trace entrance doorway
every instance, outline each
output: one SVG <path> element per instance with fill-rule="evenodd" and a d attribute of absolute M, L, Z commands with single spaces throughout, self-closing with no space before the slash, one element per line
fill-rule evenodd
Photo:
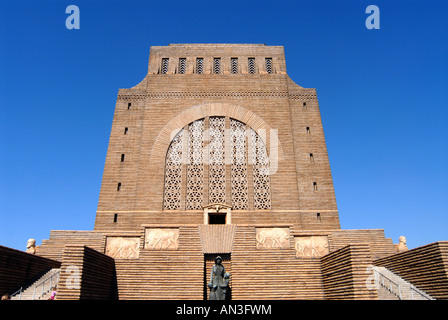
<path fill-rule="evenodd" d="M 232 224 L 231 217 L 231 206 L 230 206 L 223 204 L 211 204 L 203 207 L 204 213 L 204 223 L 205 225 L 210 224 Z"/>
<path fill-rule="evenodd" d="M 212 268 L 215 263 L 216 256 L 220 256 L 222 259 L 222 264 L 226 272 L 230 274 L 230 278 L 229 287 L 227 295 L 227 300 L 231 300 L 231 286 L 232 282 L 231 259 L 231 253 L 222 253 L 220 254 L 204 254 L 204 292 L 203 296 L 204 300 L 208 300 L 210 291 L 208 287 L 208 283 L 210 282 Z"/>
<path fill-rule="evenodd" d="M 209 224 L 226 224 L 226 213 L 209 213 Z"/>

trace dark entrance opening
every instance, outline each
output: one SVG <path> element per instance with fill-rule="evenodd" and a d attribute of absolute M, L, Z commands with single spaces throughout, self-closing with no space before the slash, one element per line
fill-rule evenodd
<path fill-rule="evenodd" d="M 226 214 L 209 214 L 209 224 L 226 224 Z"/>

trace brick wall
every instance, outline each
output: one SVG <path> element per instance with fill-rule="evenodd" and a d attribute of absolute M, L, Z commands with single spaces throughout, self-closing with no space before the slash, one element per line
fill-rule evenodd
<path fill-rule="evenodd" d="M 116 275 L 114 259 L 88 247 L 80 245 L 67 245 L 64 250 L 61 269 L 61 273 L 58 286 L 58 291 L 57 300 L 81 300 L 85 299 L 94 300 L 109 300 L 117 298 Z"/>
<path fill-rule="evenodd" d="M 369 244 L 358 244 L 356 245 L 349 245 L 333 252 L 321 258 L 322 280 L 326 299 L 337 300 L 346 300 L 350 299 L 361 300 L 366 300 L 377 299 L 378 295 L 376 289 L 370 291 L 366 285 L 366 282 L 371 274 L 367 269 L 372 263 Z"/>
<path fill-rule="evenodd" d="M 296 258 L 292 242 L 290 248 L 262 249 L 257 249 L 255 237 L 256 229 L 252 226 L 244 226 L 238 225 L 232 255 L 232 299 L 241 300 L 301 299 L 316 300 L 324 299 L 319 259 L 306 258 L 300 259 Z M 294 241 L 291 236 L 290 241 Z"/>
<path fill-rule="evenodd" d="M 203 293 L 204 256 L 202 253 L 198 230 L 197 226 L 187 226 L 179 226 L 179 246 L 178 250 L 151 250 L 140 247 L 139 259 L 116 259 L 116 266 L 119 296 L 119 300 L 171 300 L 175 299 L 180 300 L 202 300 Z"/>
<path fill-rule="evenodd" d="M 0 294 L 2 295 L 6 293 L 11 294 L 22 286 L 30 284 L 46 272 L 53 268 L 60 268 L 60 262 L 6 247 L 0 245 Z"/>
<path fill-rule="evenodd" d="M 105 236 L 101 233 L 93 231 L 89 231 L 65 230 L 50 230 L 50 239 L 43 239 L 41 244 L 38 249 L 37 254 L 44 257 L 59 261 L 62 261 L 62 257 L 64 248 L 66 244 L 73 245 L 85 245 L 95 250 L 100 251 L 104 250 L 105 240 Z"/>
<path fill-rule="evenodd" d="M 340 229 L 339 221 L 323 128 L 315 89 L 303 88 L 293 82 L 286 73 L 284 50 L 282 46 L 214 44 L 196 45 L 185 44 L 151 48 L 148 73 L 138 85 L 129 89 L 119 89 L 108 147 L 94 230 L 127 230 L 146 223 L 154 223 L 154 219 L 167 219 L 182 223 L 198 223 L 194 220 L 186 221 L 193 213 L 179 212 L 179 221 L 173 212 L 155 212 L 163 209 L 165 159 L 170 140 L 171 129 L 184 127 L 194 120 L 209 116 L 227 116 L 245 123 L 255 130 L 259 128 L 278 130 L 280 153 L 277 173 L 270 177 L 272 207 L 263 219 L 271 219 L 271 223 L 278 223 L 280 216 L 276 211 L 289 209 L 288 219 L 296 221 L 296 228 L 309 229 Z M 256 214 L 263 214 L 263 210 L 252 210 L 238 216 L 238 223 L 247 223 Z M 258 71 L 254 74 L 247 74 L 247 57 L 256 57 Z M 233 56 L 239 59 L 240 68 L 238 74 L 229 74 L 229 61 Z M 213 57 L 221 57 L 223 71 L 219 74 L 211 73 Z M 204 57 L 204 74 L 194 73 L 196 57 Z M 263 64 L 266 57 L 272 57 L 274 70 L 272 74 L 266 74 Z M 181 75 L 177 70 L 179 58 L 187 58 L 187 72 Z M 170 58 L 170 63 L 166 74 L 161 74 L 161 58 Z M 325 216 L 319 226 L 315 226 L 315 216 L 318 212 Z M 114 214 L 118 214 L 118 223 L 114 221 Z M 204 206 L 209 204 L 205 195 Z M 124 161 L 120 160 L 122 154 L 126 155 Z M 117 184 L 121 182 L 121 189 L 117 190 Z"/>

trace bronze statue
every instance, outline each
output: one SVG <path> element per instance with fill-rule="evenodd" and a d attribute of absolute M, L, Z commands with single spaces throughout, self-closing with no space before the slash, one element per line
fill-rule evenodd
<path fill-rule="evenodd" d="M 226 300 L 229 288 L 230 274 L 225 272 L 225 268 L 222 264 L 222 259 L 219 255 L 215 259 L 215 264 L 212 268 L 211 277 L 208 286 L 210 290 L 209 300 Z"/>

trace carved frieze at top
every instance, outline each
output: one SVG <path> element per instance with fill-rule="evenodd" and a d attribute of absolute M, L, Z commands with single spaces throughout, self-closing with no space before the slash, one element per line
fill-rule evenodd
<path fill-rule="evenodd" d="M 274 91 L 270 92 L 266 91 L 238 92 L 216 91 L 214 92 L 198 91 L 183 92 L 179 91 L 161 91 L 157 92 L 149 92 L 145 94 L 118 94 L 117 99 L 119 101 L 126 101 L 147 99 L 164 99 L 168 98 L 175 99 L 185 99 L 192 98 L 190 99 L 207 98 L 278 98 L 296 100 L 313 101 L 317 100 L 317 95 L 314 93 L 294 94 L 290 94 L 287 92 L 282 92 Z"/>

